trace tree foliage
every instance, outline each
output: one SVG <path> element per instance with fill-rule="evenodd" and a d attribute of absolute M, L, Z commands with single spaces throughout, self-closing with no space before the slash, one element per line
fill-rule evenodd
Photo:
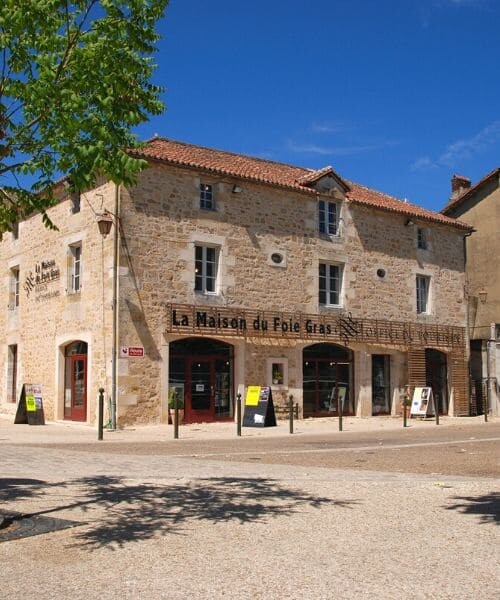
<path fill-rule="evenodd" d="M 36 210 L 40 210 L 50 225 L 44 210 L 54 202 L 52 191 L 56 180 L 66 175 L 74 190 L 82 190 L 94 184 L 98 174 L 103 174 L 118 183 L 132 184 L 145 163 L 131 157 L 125 150 L 139 145 L 130 129 L 148 119 L 148 115 L 161 113 L 164 107 L 160 99 L 161 89 L 150 82 L 155 66 L 152 57 L 158 37 L 155 27 L 169 0 L 0 0 L 0 232 L 10 229 L 13 223 Z"/>

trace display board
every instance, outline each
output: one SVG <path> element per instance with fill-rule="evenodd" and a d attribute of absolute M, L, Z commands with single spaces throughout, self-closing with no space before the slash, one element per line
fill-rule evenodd
<path fill-rule="evenodd" d="M 270 387 L 252 386 L 248 386 L 245 401 L 245 408 L 243 421 L 242 425 L 248 427 L 261 427 L 276 426 L 276 420 L 272 396 L 272 391 Z"/>
<path fill-rule="evenodd" d="M 14 424 L 45 425 L 43 405 L 42 388 L 39 384 L 24 383 L 22 388 L 14 422 Z"/>
<path fill-rule="evenodd" d="M 416 387 L 413 393 L 413 397 L 410 412 L 410 416 L 431 416 L 435 415 L 433 391 L 431 387 Z"/>

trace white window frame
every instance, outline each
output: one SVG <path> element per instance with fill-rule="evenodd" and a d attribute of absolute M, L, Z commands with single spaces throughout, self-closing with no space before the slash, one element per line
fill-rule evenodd
<path fill-rule="evenodd" d="M 200 209 L 205 210 L 211 211 L 215 211 L 216 209 L 214 191 L 214 185 L 200 182 L 199 186 L 200 194 Z"/>
<path fill-rule="evenodd" d="M 343 280 L 344 270 L 344 265 L 338 263 L 320 262 L 318 266 L 318 301 L 320 306 L 329 307 L 342 307 Z M 338 289 L 331 289 L 331 285 L 332 281 L 338 281 Z M 337 295 L 337 302 L 332 302 L 332 296 L 333 294 Z M 322 303 L 322 292 L 325 296 L 325 301 Z M 324 290 L 322 287 L 322 282 L 323 278 L 325 282 Z M 337 274 L 331 272 L 335 269 L 337 270 Z M 322 270 L 323 266 L 325 272 L 322 276 Z"/>
<path fill-rule="evenodd" d="M 415 282 L 416 290 L 416 310 L 417 314 L 430 314 L 430 295 L 431 277 L 417 273 Z"/>
<path fill-rule="evenodd" d="M 199 243 L 194 245 L 194 267 L 195 275 L 194 288 L 196 293 L 208 295 L 218 295 L 218 289 L 220 250 L 218 246 L 203 244 Z M 209 265 L 213 264 L 213 274 L 209 274 Z M 208 256 L 212 254 L 213 252 L 213 256 Z"/>
<path fill-rule="evenodd" d="M 82 242 L 72 244 L 68 246 L 68 259 L 69 264 L 68 273 L 68 294 L 80 294 L 82 287 Z"/>
<path fill-rule="evenodd" d="M 320 235 L 330 237 L 340 237 L 340 220 L 341 202 L 335 201 L 320 199 L 318 202 L 318 230 Z"/>
<path fill-rule="evenodd" d="M 19 266 L 15 266 L 10 268 L 10 279 L 9 302 L 9 308 L 16 311 L 19 306 L 20 294 L 20 271 Z"/>

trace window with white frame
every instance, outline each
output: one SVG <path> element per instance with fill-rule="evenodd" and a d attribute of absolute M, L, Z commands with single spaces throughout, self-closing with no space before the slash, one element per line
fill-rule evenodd
<path fill-rule="evenodd" d="M 319 231 L 320 234 L 332 236 L 339 236 L 339 220 L 340 206 L 338 202 L 319 200 L 318 203 Z"/>
<path fill-rule="evenodd" d="M 10 269 L 10 279 L 9 302 L 9 308 L 12 310 L 16 310 L 19 305 L 19 294 L 20 278 L 20 274 L 19 267 L 17 266 Z"/>
<path fill-rule="evenodd" d="M 213 190 L 213 186 L 210 184 L 200 183 L 200 208 L 207 210 L 215 210 L 215 202 Z"/>
<path fill-rule="evenodd" d="M 427 233 L 426 229 L 422 228 L 417 228 L 417 247 L 420 249 L 427 250 L 428 248 L 428 242 Z"/>
<path fill-rule="evenodd" d="M 82 247 L 81 243 L 69 245 L 69 249 L 68 288 L 68 293 L 74 294 L 81 292 L 82 282 Z"/>
<path fill-rule="evenodd" d="M 340 306 L 341 302 L 342 279 L 343 271 L 343 267 L 337 264 L 321 263 L 319 265 L 319 304 L 323 306 Z"/>
<path fill-rule="evenodd" d="M 7 361 L 7 401 L 12 403 L 16 402 L 17 390 L 17 383 L 18 361 L 18 348 L 17 344 L 7 346 L 7 350 L 8 354 Z"/>
<path fill-rule="evenodd" d="M 195 291 L 207 294 L 215 294 L 217 291 L 218 262 L 219 256 L 219 249 L 212 246 L 195 245 Z"/>
<path fill-rule="evenodd" d="M 430 278 L 426 276 L 420 275 L 416 275 L 416 308 L 418 314 L 424 314 L 429 312 L 429 300 Z"/>

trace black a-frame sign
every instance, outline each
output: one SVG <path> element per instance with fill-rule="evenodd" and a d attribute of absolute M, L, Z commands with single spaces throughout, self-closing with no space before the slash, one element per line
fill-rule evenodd
<path fill-rule="evenodd" d="M 14 422 L 14 424 L 45 425 L 45 423 L 41 385 L 37 384 L 29 384 L 25 383 L 23 385 Z"/>
<path fill-rule="evenodd" d="M 272 396 L 272 391 L 270 387 L 248 386 L 245 401 L 245 411 L 242 425 L 248 427 L 260 427 L 277 426 Z"/>

